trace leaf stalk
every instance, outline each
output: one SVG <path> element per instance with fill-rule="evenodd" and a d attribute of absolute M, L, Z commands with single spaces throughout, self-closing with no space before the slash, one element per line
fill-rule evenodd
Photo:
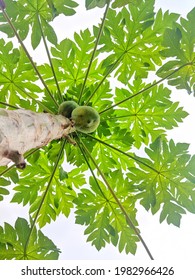
<path fill-rule="evenodd" d="M 39 14 L 37 17 L 41 33 L 43 41 L 47 55 L 50 65 L 54 78 L 57 88 L 59 96 L 60 101 L 63 102 L 63 100 L 61 92 L 57 78 L 53 64 L 49 50 L 46 39 L 44 34 L 43 29 L 41 25 Z"/>
<path fill-rule="evenodd" d="M 87 80 L 92 64 L 93 60 L 94 60 L 95 54 L 97 50 L 98 44 L 101 37 L 105 22 L 106 18 L 110 5 L 110 2 L 112 1 L 109 0 L 106 7 L 101 24 L 99 31 L 94 48 L 90 60 L 85 76 L 85 77 L 80 93 L 78 101 L 78 103 L 80 103 L 83 93 Z M 88 101 L 87 101 L 85 105 L 87 105 Z"/>

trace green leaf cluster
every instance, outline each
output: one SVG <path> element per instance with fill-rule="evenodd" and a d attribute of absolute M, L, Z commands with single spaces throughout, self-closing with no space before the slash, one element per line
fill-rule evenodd
<path fill-rule="evenodd" d="M 137 93 L 135 92 L 140 92 L 147 86 L 141 83 L 140 79 L 134 80 L 134 84 L 128 84 L 128 90 L 123 88 L 117 88 L 115 93 L 116 97 L 115 99 L 116 103 L 123 99 L 130 98 L 125 103 L 120 104 L 118 110 L 116 110 L 116 116 L 112 118 L 117 122 L 122 130 L 128 126 L 130 128 L 131 134 L 134 139 L 134 144 L 136 148 L 140 148 L 143 143 L 147 145 L 150 141 L 154 141 L 159 135 L 166 135 L 167 130 L 173 129 L 173 128 L 178 126 L 178 123 L 182 122 L 184 118 L 188 115 L 179 104 L 178 102 L 172 102 L 170 97 L 172 92 L 166 87 L 162 85 L 158 86 L 153 86 L 152 89 L 145 91 L 146 92 L 142 95 L 133 96 Z"/>
<path fill-rule="evenodd" d="M 77 188 L 85 183 L 85 180 L 83 175 L 78 172 L 80 170 L 74 169 L 69 172 L 64 171 L 63 167 L 61 167 L 53 174 L 54 163 L 51 162 L 48 157 L 41 153 L 38 160 L 36 158 L 36 165 L 31 162 L 33 164 L 28 166 L 20 175 L 20 179 L 19 184 L 14 187 L 15 193 L 12 199 L 12 202 L 21 203 L 25 206 L 25 205 L 29 204 L 30 208 L 29 213 L 35 218 L 37 210 L 41 204 L 42 209 L 40 214 L 37 218 L 40 227 L 42 227 L 46 224 L 51 222 L 52 220 L 56 220 L 57 216 L 63 214 L 68 217 L 73 206 L 73 201 L 76 195 L 74 188 Z"/>
<path fill-rule="evenodd" d="M 27 221 L 23 218 L 17 218 L 16 222 L 14 227 L 7 223 L 4 224 L 4 228 L 0 226 L 0 259 L 11 260 L 11 259 L 22 260 L 38 260 L 42 259 L 47 260 L 54 260 L 58 258 L 60 252 L 53 242 L 48 238 L 39 230 L 34 230 L 29 241 L 28 238 L 30 233 L 31 228 Z M 28 247 L 26 249 L 26 243 L 28 239 Z"/>
<path fill-rule="evenodd" d="M 7 180 L 3 178 L 0 178 L 0 187 L 1 185 L 0 190 L 0 201 L 4 200 L 3 199 L 4 194 L 5 195 L 9 195 L 9 191 L 5 188 L 3 188 L 11 184 L 10 183 L 8 180 Z"/>
<path fill-rule="evenodd" d="M 194 53 L 195 35 L 194 23 L 195 13 L 195 8 L 190 12 L 189 12 L 186 19 L 180 17 L 180 23 L 175 23 L 173 29 L 167 28 L 164 34 L 162 44 L 164 48 L 160 54 L 166 58 L 172 58 L 159 69 L 157 73 L 160 77 L 164 77 L 164 75 L 173 72 L 176 68 L 181 67 L 181 68 L 180 72 L 170 76 L 168 79 L 169 84 L 175 86 L 179 89 L 186 89 L 189 93 L 193 92 L 195 95 L 195 51 Z M 184 64 L 186 67 L 182 67 Z"/>
<path fill-rule="evenodd" d="M 130 168 L 127 175 L 130 180 L 137 198 L 147 211 L 150 209 L 154 215 L 157 211 L 161 211 L 160 218 L 160 222 L 167 220 L 168 224 L 172 223 L 177 226 L 180 226 L 181 215 L 186 213 L 186 210 L 192 213 L 195 213 L 195 187 L 194 183 L 195 181 L 194 156 L 191 157 L 188 153 L 189 144 L 181 143 L 175 144 L 172 139 L 168 144 L 166 141 L 159 137 L 151 144 L 149 148 L 145 148 L 147 158 L 143 158 L 136 156 L 136 167 Z"/>
<path fill-rule="evenodd" d="M 1 94 L 1 102 L 6 102 L 11 105 L 21 107 L 25 106 L 29 107 L 31 106 L 36 106 L 37 101 L 35 100 L 39 98 L 39 94 L 43 91 L 37 84 L 37 78 L 35 74 L 29 61 L 24 53 L 25 52 L 21 49 L 14 48 L 12 42 L 6 43 L 4 39 L 0 39 L 0 70 L 1 68 L 0 75 L 0 80 L 1 86 L 0 84 Z M 29 76 L 32 78 L 29 80 Z"/>
<path fill-rule="evenodd" d="M 85 0 L 85 5 L 87 10 L 92 9 L 96 7 L 103 8 L 106 4 L 107 2 L 108 4 L 108 0 Z"/>
<path fill-rule="evenodd" d="M 73 39 L 64 38 L 60 43 L 51 22 L 62 13 L 67 16 L 74 14 L 77 3 L 71 0 L 60 1 L 54 0 L 20 0 L 16 1 L 6 0 L 6 12 L 22 40 L 30 36 L 32 48 L 36 50 L 42 39 L 50 63 L 42 63 L 30 61 L 24 46 L 16 47 L 12 41 L 14 33 L 6 21 L 4 11 L 0 15 L 0 30 L 9 36 L 6 40 L 0 38 L 0 107 L 10 109 L 24 108 L 36 111 L 44 111 L 57 114 L 59 105 L 65 100 L 73 100 L 80 105 L 93 106 L 100 114 L 101 122 L 96 132 L 89 134 L 75 132 L 69 136 L 77 143 L 74 147 L 69 141 L 62 139 L 54 141 L 41 149 L 27 152 L 25 156 L 28 163 L 26 169 L 19 172 L 13 167 L 0 167 L 0 200 L 10 192 L 12 196 L 11 201 L 29 207 L 30 223 L 22 219 L 18 219 L 14 227 L 7 224 L 0 229 L 0 259 L 58 259 L 59 251 L 51 241 L 38 230 L 36 226 L 42 227 L 56 220 L 61 213 L 68 218 L 71 211 L 75 212 L 75 222 L 85 227 L 84 233 L 88 241 L 99 250 L 103 248 L 109 243 L 118 248 L 119 252 L 136 253 L 138 240 L 146 247 L 141 236 L 136 214 L 140 205 L 153 214 L 160 213 L 160 220 L 179 227 L 183 213 L 195 213 L 195 157 L 188 153 L 188 144 L 168 140 L 167 132 L 180 124 L 188 114 L 179 104 L 171 100 L 171 86 L 193 92 L 194 88 L 194 53 L 195 37 L 193 25 L 195 18 L 194 8 L 185 19 L 174 13 L 154 11 L 155 0 L 136 1 L 132 0 L 127 1 L 85 0 L 87 10 L 97 7 L 106 7 L 101 24 L 73 34 Z M 11 184 L 15 184 L 12 191 L 8 190 Z"/>
<path fill-rule="evenodd" d="M 92 177 L 89 178 L 90 189 L 86 188 L 82 188 L 75 202 L 77 208 L 76 212 L 76 223 L 87 226 L 83 234 L 88 235 L 87 241 L 90 242 L 99 250 L 105 247 L 106 243 L 110 243 L 117 247 L 121 253 L 124 250 L 127 254 L 130 253 L 135 254 L 137 246 L 136 244 L 139 240 L 136 235 L 133 229 L 129 229 L 125 219 L 109 191 L 99 179 Z M 128 182 L 124 178 L 120 170 L 117 170 L 112 173 L 112 177 L 110 178 L 110 184 L 114 186 L 115 192 L 118 198 L 123 200 L 123 204 L 134 222 L 137 226 L 137 222 L 135 217 L 136 211 L 132 200 L 130 204 L 131 196 L 126 192 L 128 188 Z"/>
<path fill-rule="evenodd" d="M 78 86 L 81 84 L 84 78 L 86 68 L 87 68 L 89 61 L 88 55 L 90 56 L 93 50 L 95 38 L 88 29 L 80 32 L 80 34 L 74 33 L 74 40 L 66 39 L 63 40 L 57 45 L 51 49 L 52 54 L 54 58 L 54 65 L 59 81 L 61 81 L 62 93 L 66 87 Z M 101 75 L 97 72 L 101 73 L 100 68 L 98 72 L 97 66 L 97 60 L 93 62 L 89 78 L 91 83 L 98 82 L 96 81 L 100 80 Z M 51 77 L 52 73 L 51 72 L 46 79 Z M 77 99 L 79 94 L 75 90 L 75 95 L 78 94 Z M 66 75 L 66 79 L 64 79 L 64 75 Z"/>
<path fill-rule="evenodd" d="M 154 1 L 143 1 L 138 5 L 129 5 L 128 8 L 124 8 L 119 12 L 110 9 L 106 20 L 106 24 L 103 36 L 101 38 L 100 42 L 103 46 L 100 51 L 109 53 L 109 54 L 104 61 L 102 66 L 105 74 L 109 73 L 115 69 L 115 75 L 120 82 L 127 84 L 133 76 L 144 78 L 148 77 L 149 71 L 154 71 L 156 67 L 161 65 L 162 58 L 159 56 L 159 52 L 163 49 L 161 44 L 166 27 L 172 27 L 173 22 L 177 20 L 178 16 L 177 14 L 169 14 L 167 11 L 164 15 L 160 9 L 155 16 L 154 9 Z M 121 32 L 118 32 L 119 28 Z"/>
<path fill-rule="evenodd" d="M 10 0 L 6 0 L 6 11 L 11 19 L 14 23 L 15 27 L 18 31 L 19 35 L 23 40 L 31 33 L 31 43 L 33 48 L 36 48 L 40 44 L 42 33 L 41 35 L 40 25 L 44 31 L 45 35 L 50 43 L 55 44 L 57 43 L 57 39 L 56 34 L 51 24 L 52 20 L 58 15 L 63 14 L 67 16 L 72 15 L 75 13 L 74 7 L 75 9 L 78 5 L 75 1 L 69 0 L 62 1 L 52 0 L 29 0 L 31 1 L 22 0 L 14 1 Z M 0 22 L 3 22 L 0 26 L 0 31 L 6 33 L 9 37 L 13 37 L 15 35 L 1 13 L 0 18 Z"/>
<path fill-rule="evenodd" d="M 3 197 L 10 194 L 10 191 L 6 188 L 12 184 L 10 183 L 14 183 L 16 184 L 19 180 L 17 171 L 13 169 L 7 170 L 7 168 L 5 167 L 1 167 L 0 170 L 0 201 L 1 201 L 5 198 Z"/>
<path fill-rule="evenodd" d="M 85 0 L 85 5 L 87 10 L 93 9 L 93 8 L 97 7 L 102 8 L 107 4 L 112 1 L 110 0 Z M 124 6 L 129 4 L 131 5 L 135 5 L 140 4 L 141 1 L 139 0 L 116 0 L 112 3 L 112 7 L 113 9 L 118 8 L 120 8 Z"/>

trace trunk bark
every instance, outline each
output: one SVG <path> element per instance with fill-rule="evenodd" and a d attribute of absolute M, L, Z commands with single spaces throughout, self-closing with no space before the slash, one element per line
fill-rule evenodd
<path fill-rule="evenodd" d="M 15 163 L 18 168 L 24 168 L 26 164 L 25 163 L 23 155 L 26 152 L 34 148 L 41 147 L 46 145 L 53 140 L 68 136 L 70 133 L 75 131 L 73 124 L 69 119 L 64 117 L 61 115 L 54 115 L 47 113 L 36 113 L 32 111 L 23 109 L 13 110 L 0 109 L 0 166 L 6 165 L 12 161 Z"/>

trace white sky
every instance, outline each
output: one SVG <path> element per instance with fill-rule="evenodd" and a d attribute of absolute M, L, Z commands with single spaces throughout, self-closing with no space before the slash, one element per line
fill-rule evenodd
<path fill-rule="evenodd" d="M 153 216 L 142 208 L 140 208 L 137 216 L 142 236 L 147 244 L 153 255 L 156 260 L 186 260 L 191 259 L 195 251 L 195 216 L 189 213 L 182 218 L 181 227 L 177 228 L 171 225 L 167 225 L 166 222 L 159 224 L 159 218 L 158 214 Z M 148 260 L 148 257 L 141 243 L 138 243 L 138 248 L 136 256 L 128 255 L 124 253 L 119 253 L 117 248 L 111 245 L 107 245 L 105 249 L 102 249 L 99 253 L 91 243 L 86 243 L 87 236 L 83 236 L 84 227 L 74 224 L 74 216 L 67 219 L 63 216 L 59 216 L 58 220 L 43 228 L 43 232 L 63 251 L 59 259 L 78 259 L 111 259 Z M 195 144 L 193 141 L 192 128 L 194 125 L 195 114 L 194 110 L 195 106 L 195 98 L 192 96 L 188 96 L 186 92 L 174 90 L 173 95 L 174 100 L 181 100 L 180 104 L 190 114 L 179 127 L 169 134 L 176 142 L 184 142 L 191 143 L 190 152 L 195 154 Z M 66 19 L 66 23 L 62 24 L 62 16 L 55 24 L 60 40 L 66 37 L 71 37 L 74 31 L 78 32 L 80 28 L 84 29 L 98 22 L 104 10 L 98 9 L 86 12 L 81 8 L 81 13 Z M 0 203 L 0 224 L 2 225 L 4 221 L 14 224 L 18 216 L 28 218 L 28 208 L 22 208 L 22 205 L 10 204 L 7 198 L 5 201 Z M 162 7 L 163 11 L 168 9 L 173 12 L 177 12 L 185 16 L 194 6 L 194 0 L 187 0 L 183 1 L 173 0 L 157 0 L 156 3 L 158 8 Z M 40 48 L 37 57 L 39 60 L 44 57 Z"/>

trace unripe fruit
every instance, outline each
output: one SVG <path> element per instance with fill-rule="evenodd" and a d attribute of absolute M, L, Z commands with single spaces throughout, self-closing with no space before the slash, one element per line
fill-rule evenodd
<path fill-rule="evenodd" d="M 97 128 L 100 122 L 100 117 L 97 111 L 93 108 L 89 106 L 79 106 L 73 110 L 72 113 L 71 119 L 75 122 L 75 127 L 78 131 L 86 133 L 90 133 L 94 132 Z"/>
<path fill-rule="evenodd" d="M 64 102 L 60 104 L 59 108 L 58 113 L 64 116 L 65 117 L 70 119 L 71 118 L 71 114 L 74 109 L 79 106 L 76 102 L 72 101 L 64 101 Z"/>

